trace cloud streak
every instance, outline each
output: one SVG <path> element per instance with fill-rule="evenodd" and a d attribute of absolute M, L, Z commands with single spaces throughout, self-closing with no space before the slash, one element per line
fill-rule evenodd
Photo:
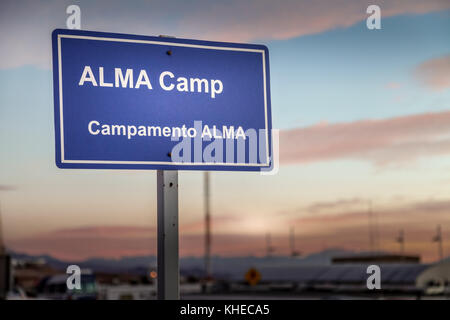
<path fill-rule="evenodd" d="M 371 209 L 375 212 L 389 223 L 397 222 L 405 224 L 417 222 L 423 224 L 424 217 L 426 216 L 429 223 L 434 224 L 436 220 L 432 217 L 442 217 L 442 221 L 448 221 L 450 217 L 446 216 L 450 209 L 450 200 L 427 200 L 423 201 L 412 202 L 401 205 L 397 205 L 393 203 L 382 205 L 376 205 Z M 347 223 L 350 221 L 361 220 L 363 224 L 367 224 L 368 205 L 368 201 L 349 199 L 343 199 L 332 202 L 318 202 L 311 205 L 313 207 L 320 207 L 321 209 L 314 212 L 309 211 L 309 215 L 294 219 L 290 222 L 303 224 L 308 223 L 339 222 Z M 360 204 L 358 209 L 356 205 L 349 209 L 346 203 Z M 408 216 L 408 221 L 405 223 L 405 216 Z"/>
<path fill-rule="evenodd" d="M 445 89 L 450 88 L 450 53 L 448 55 L 429 60 L 422 63 L 416 68 L 414 73 L 419 80 L 426 86 L 433 90 L 440 91 Z"/>
<path fill-rule="evenodd" d="M 0 185 L 0 191 L 11 191 L 17 189 L 14 186 L 10 185 Z"/>
<path fill-rule="evenodd" d="M 281 164 L 305 163 L 341 159 L 352 159 L 369 161 L 379 166 L 402 163 L 423 157 L 450 153 L 450 111 L 443 112 L 419 114 L 379 120 L 364 120 L 346 123 L 329 124 L 325 123 L 303 128 L 281 131 L 280 136 L 280 158 Z"/>
<path fill-rule="evenodd" d="M 75 260 L 82 260 L 94 257 L 118 258 L 126 256 L 156 255 L 157 240 L 155 230 L 151 227 L 127 226 L 88 226 L 71 229 L 62 229 L 40 234 L 35 236 L 15 239 L 6 239 L 6 244 L 8 248 L 17 252 L 23 252 L 36 255 L 49 254 L 60 259 Z M 237 234 L 213 234 L 213 245 L 216 253 L 224 255 L 246 255 L 251 254 L 262 255 L 264 251 L 264 236 Z M 203 246 L 204 237 L 202 233 L 192 234 L 183 232 L 180 227 L 180 256 L 198 256 L 203 254 Z"/>
<path fill-rule="evenodd" d="M 421 1 L 417 0 L 404 1 L 348 0 L 315 1 L 301 0 L 274 1 L 268 0 L 243 1 L 235 0 L 230 2 L 208 3 L 200 10 L 184 19 L 183 24 L 190 30 L 197 34 L 203 33 L 207 38 L 216 38 L 231 41 L 247 41 L 255 39 L 285 39 L 318 33 L 337 28 L 348 27 L 365 19 L 369 16 L 366 12 L 367 6 L 376 4 L 381 7 L 382 18 L 403 14 L 421 14 L 443 9 L 450 8 L 450 4 L 442 0 Z"/>
<path fill-rule="evenodd" d="M 253 0 L 247 1 L 233 0 L 224 2 L 204 0 L 188 1 L 168 1 L 158 0 L 154 1 L 136 0 L 131 4 L 119 0 L 103 1 L 77 1 L 82 13 L 82 29 L 90 30 L 151 35 L 167 34 L 179 37 L 222 41 L 243 42 L 272 39 L 285 39 L 318 33 L 337 28 L 348 27 L 367 18 L 366 9 L 369 4 L 380 4 L 383 18 L 403 14 L 421 14 L 450 8 L 450 3 L 445 0 L 411 0 L 407 1 L 397 0 L 386 1 L 334 0 L 320 1 L 298 0 L 275 1 L 269 0 Z M 3 0 L 0 4 L 0 41 L 4 50 L 0 50 L 0 68 L 10 68 L 30 64 L 50 69 L 51 54 L 50 35 L 53 28 L 65 28 L 66 9 L 73 1 L 55 1 L 23 0 L 19 1 Z"/>
<path fill-rule="evenodd" d="M 323 211 L 334 210 L 347 210 L 356 206 L 360 206 L 369 202 L 365 199 L 355 197 L 350 199 L 340 199 L 333 201 L 327 201 L 315 202 L 309 205 L 306 209 L 307 212 L 314 213 L 319 213 Z"/>
<path fill-rule="evenodd" d="M 56 230 L 26 238 L 6 239 L 6 244 L 9 249 L 30 254 L 49 254 L 60 259 L 73 260 L 82 260 L 92 257 L 119 258 L 125 256 L 156 255 L 156 233 L 154 227 L 123 225 L 115 226 L 90 226 Z M 369 249 L 367 208 L 363 199 L 353 198 L 333 201 L 312 203 L 309 207 L 317 210 L 301 217 L 293 217 L 285 223 L 290 226 L 295 226 L 297 248 L 304 253 L 319 251 L 329 247 L 338 247 L 356 251 Z M 436 260 L 436 250 L 431 244 L 431 239 L 435 232 L 436 223 L 442 223 L 445 240 L 450 238 L 450 219 L 448 215 L 450 208 L 450 199 L 407 202 L 399 205 L 395 202 L 374 206 L 374 212 L 377 216 L 382 250 L 398 250 L 398 244 L 394 241 L 399 229 L 404 229 L 407 237 L 407 251 L 420 254 L 428 261 Z M 242 230 L 235 233 L 213 233 L 212 244 L 213 254 L 227 256 L 265 255 L 265 234 L 248 234 L 247 229 L 240 227 L 238 221 L 235 225 Z M 203 247 L 204 236 L 202 232 L 194 233 L 185 232 L 180 227 L 180 256 L 199 256 L 203 254 Z M 276 250 L 276 254 L 289 254 L 289 239 L 287 234 L 272 234 L 272 243 Z"/>

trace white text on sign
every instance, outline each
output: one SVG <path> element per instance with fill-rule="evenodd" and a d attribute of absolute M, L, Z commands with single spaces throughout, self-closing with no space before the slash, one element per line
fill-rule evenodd
<path fill-rule="evenodd" d="M 105 81 L 104 68 L 99 66 L 97 78 L 90 66 L 85 66 L 78 84 L 82 87 L 89 82 L 92 86 L 124 88 L 133 88 L 138 89 L 142 86 L 150 90 L 153 89 L 150 79 L 145 69 L 141 69 L 138 73 L 131 69 L 127 68 L 124 73 L 121 68 L 114 68 L 114 82 L 109 82 Z M 223 92 L 223 84 L 221 80 L 213 79 L 195 78 L 177 77 L 175 80 L 175 75 L 169 71 L 163 71 L 160 75 L 158 81 L 161 88 L 166 91 L 171 91 L 175 89 L 179 92 L 188 92 L 209 93 L 212 99 Z M 134 77 L 137 73 L 138 75 L 136 79 Z"/>

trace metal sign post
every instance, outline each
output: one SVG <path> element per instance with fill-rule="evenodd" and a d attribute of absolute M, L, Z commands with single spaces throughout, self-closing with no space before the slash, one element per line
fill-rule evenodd
<path fill-rule="evenodd" d="M 157 258 L 157 298 L 160 300 L 175 300 L 179 299 L 179 257 L 178 196 L 178 171 L 158 170 L 157 173 Z"/>

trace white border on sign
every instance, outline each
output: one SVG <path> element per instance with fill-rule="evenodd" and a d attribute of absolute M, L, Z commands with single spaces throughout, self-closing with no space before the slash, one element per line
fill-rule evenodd
<path fill-rule="evenodd" d="M 265 57 L 265 50 L 243 48 L 223 47 L 189 44 L 144 40 L 113 38 L 89 36 L 68 35 L 58 34 L 57 40 L 58 44 L 59 97 L 60 117 L 60 137 L 61 163 L 86 164 L 146 164 L 169 165 L 186 165 L 190 166 L 195 165 L 201 166 L 203 165 L 207 166 L 212 165 L 217 166 L 261 166 L 270 164 L 269 153 L 268 125 L 267 104 L 266 72 Z M 252 52 L 257 52 L 262 53 L 263 76 L 265 120 L 266 150 L 266 163 L 232 163 L 218 162 L 214 163 L 182 162 L 146 161 L 121 161 L 99 160 L 68 160 L 64 158 L 64 141 L 63 100 L 62 77 L 61 38 L 70 38 L 117 42 L 127 42 L 148 44 L 165 45 L 206 49 L 235 51 Z"/>

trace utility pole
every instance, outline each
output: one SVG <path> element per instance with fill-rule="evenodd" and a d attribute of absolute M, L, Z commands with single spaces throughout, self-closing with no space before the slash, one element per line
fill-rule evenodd
<path fill-rule="evenodd" d="M 378 218 L 376 212 L 374 212 L 372 202 L 370 199 L 368 202 L 368 218 L 369 240 L 369 251 L 373 253 L 374 252 L 378 252 L 380 249 L 380 240 L 378 224 Z"/>
<path fill-rule="evenodd" d="M 404 254 L 404 244 L 405 240 L 404 235 L 404 231 L 403 229 L 399 231 L 399 235 L 397 236 L 396 241 L 397 242 L 400 244 L 400 253 L 403 254 Z"/>
<path fill-rule="evenodd" d="M 292 226 L 290 230 L 290 246 L 291 256 L 293 257 L 298 256 L 300 255 L 298 251 L 296 251 L 295 246 L 295 228 Z"/>
<path fill-rule="evenodd" d="M 295 254 L 295 231 L 294 227 L 291 227 L 290 232 L 290 246 L 291 256 L 294 256 Z"/>
<path fill-rule="evenodd" d="M 212 274 L 211 273 L 211 228 L 210 205 L 210 189 L 209 172 L 205 170 L 204 177 L 204 199 L 205 221 L 205 258 L 204 256 L 205 262 L 205 274 L 207 279 L 211 279 Z"/>
<path fill-rule="evenodd" d="M 439 243 L 438 244 L 438 252 L 439 260 L 440 262 L 443 258 L 443 241 L 442 236 L 441 227 L 439 224 L 437 227 L 436 234 L 431 241 Z"/>
<path fill-rule="evenodd" d="M 374 221 L 373 220 L 374 230 L 374 236 L 375 242 L 374 240 L 375 246 L 375 250 L 376 252 L 380 252 L 381 248 L 380 243 L 380 237 L 378 221 L 378 216 L 377 212 L 373 209 L 372 202 L 371 203 L 371 208 L 372 214 Z"/>
<path fill-rule="evenodd" d="M 6 253 L 6 251 L 3 240 L 2 225 L 2 220 L 1 205 L 0 208 L 0 256 L 5 255 Z"/>
<path fill-rule="evenodd" d="M 369 237 L 369 250 L 372 254 L 375 248 L 373 221 L 372 203 L 373 202 L 369 201 L 368 206 L 368 219 Z"/>
<path fill-rule="evenodd" d="M 1 209 L 0 212 L 0 300 L 6 299 L 7 294 L 10 289 L 12 284 L 11 267 L 11 260 L 10 256 L 6 254 L 6 249 L 3 242 L 2 228 L 1 217 Z"/>
<path fill-rule="evenodd" d="M 274 247 L 273 249 L 271 239 L 271 235 L 272 234 L 268 233 L 266 235 L 266 256 L 269 257 L 271 256 L 273 251 L 274 251 Z"/>

